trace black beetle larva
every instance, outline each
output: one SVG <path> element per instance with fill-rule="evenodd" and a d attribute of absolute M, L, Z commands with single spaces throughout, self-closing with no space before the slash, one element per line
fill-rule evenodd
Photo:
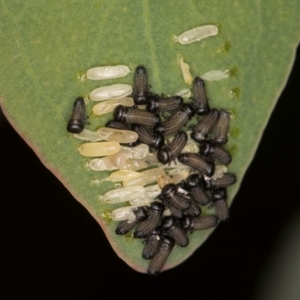
<path fill-rule="evenodd" d="M 206 229 L 216 226 L 218 223 L 218 219 L 216 216 L 212 215 L 204 215 L 206 216 L 202 216 L 194 218 L 193 218 L 189 216 L 185 216 L 181 222 L 181 227 L 183 230 L 192 232 L 194 231 Z"/>
<path fill-rule="evenodd" d="M 214 137 L 213 142 L 216 144 L 222 145 L 227 143 L 228 139 L 227 137 L 228 133 L 230 119 L 230 115 L 227 111 L 223 110 L 220 111 L 220 116 L 215 128 L 214 133 Z"/>
<path fill-rule="evenodd" d="M 134 213 L 136 217 L 134 221 L 130 223 L 128 223 L 128 220 L 120 221 L 115 231 L 116 234 L 119 235 L 123 235 L 127 233 L 133 229 L 139 222 L 144 220 L 147 218 L 148 214 L 148 208 L 144 207 L 138 207 L 138 209 L 132 212 Z"/>
<path fill-rule="evenodd" d="M 156 253 L 150 262 L 148 268 L 148 273 L 152 275 L 158 275 L 163 267 L 174 245 L 174 240 L 168 237 L 162 237 L 161 242 Z"/>
<path fill-rule="evenodd" d="M 138 66 L 135 71 L 134 78 L 134 84 L 133 95 L 134 101 L 136 105 L 142 105 L 147 103 L 147 98 L 149 86 L 148 85 L 148 77 L 147 73 L 146 68 L 142 66 Z"/>
<path fill-rule="evenodd" d="M 232 160 L 231 156 L 225 149 L 220 146 L 214 145 L 211 143 L 207 142 L 203 142 L 200 148 L 200 154 L 214 161 L 215 160 L 219 161 L 221 164 L 228 165 L 231 161 Z"/>
<path fill-rule="evenodd" d="M 161 124 L 156 125 L 153 130 L 156 132 L 160 133 L 167 136 L 177 132 L 178 131 L 187 124 L 187 123 L 194 115 L 194 111 L 191 105 L 187 104 L 185 104 L 175 113 L 166 121 L 161 123 Z"/>
<path fill-rule="evenodd" d="M 181 247 L 185 247 L 189 244 L 189 240 L 186 234 L 180 227 L 177 223 L 174 217 L 170 216 L 169 217 L 165 217 L 162 222 L 162 228 L 164 233 L 174 239 L 175 243 L 179 246 Z"/>
<path fill-rule="evenodd" d="M 203 80 L 199 77 L 197 77 L 194 79 L 193 90 L 193 97 L 195 109 L 195 113 L 199 115 L 203 115 L 207 114 L 210 110 L 209 103 L 208 105 L 208 100 L 205 89 L 205 84 Z"/>
<path fill-rule="evenodd" d="M 161 192 L 160 199 L 162 198 L 169 202 L 177 208 L 183 210 L 185 210 L 189 208 L 190 207 L 190 203 L 189 199 L 182 194 L 178 193 L 177 190 L 176 185 L 172 184 L 168 184 L 164 186 Z"/>
<path fill-rule="evenodd" d="M 187 165 L 194 169 L 199 171 L 199 172 L 204 174 L 208 176 L 212 176 L 214 172 L 215 169 L 215 165 L 212 163 L 205 160 L 204 158 L 197 154 L 193 153 L 183 153 L 178 156 L 178 161 L 182 163 L 183 164 Z"/>
<path fill-rule="evenodd" d="M 198 142 L 203 142 L 201 141 L 206 140 L 209 134 L 217 123 L 219 119 L 219 111 L 215 109 L 212 109 L 208 114 L 204 116 L 202 120 L 198 122 L 198 124 L 194 126 L 193 131 L 191 134 L 191 138 Z"/>
<path fill-rule="evenodd" d="M 157 152 L 157 157 L 160 162 L 164 164 L 171 162 L 171 161 L 176 159 L 177 157 L 181 152 L 187 143 L 188 137 L 186 133 L 182 131 L 179 131 L 175 136 L 171 143 L 167 146 L 161 149 Z"/>
<path fill-rule="evenodd" d="M 228 173 L 224 173 L 222 177 L 214 180 L 207 180 L 204 182 L 204 186 L 206 190 L 214 189 L 225 188 L 235 183 L 236 181 L 236 177 L 234 174 Z"/>
<path fill-rule="evenodd" d="M 171 96 L 173 97 L 161 98 L 151 98 L 147 103 L 146 107 L 148 111 L 154 113 L 158 112 L 162 112 L 167 111 L 171 113 L 179 109 L 179 108 L 183 103 L 183 98 L 179 96 Z"/>
<path fill-rule="evenodd" d="M 145 245 L 144 250 L 143 248 L 142 256 L 143 258 L 148 260 L 153 258 L 153 257 L 157 251 L 158 247 L 160 243 L 161 237 L 160 239 L 161 234 L 161 231 L 158 227 L 157 229 L 153 231 L 147 236 L 143 242 Z"/>
<path fill-rule="evenodd" d="M 162 216 L 164 209 L 164 205 L 161 203 L 157 202 L 153 202 L 150 207 L 147 219 L 140 223 L 137 227 L 134 233 L 134 237 L 139 238 L 145 237 L 146 236 L 152 232 L 160 223 L 162 218 Z"/>
<path fill-rule="evenodd" d="M 216 212 L 217 217 L 222 221 L 224 221 L 228 219 L 229 215 L 228 207 L 226 199 L 227 197 L 226 189 L 222 188 L 215 190 L 213 190 L 212 195 L 212 200 L 214 204 Z"/>
<path fill-rule="evenodd" d="M 151 134 L 147 129 L 142 126 L 138 124 L 133 124 L 132 126 L 132 130 L 136 132 L 138 134 L 139 138 L 138 137 L 139 142 L 143 143 L 155 149 L 158 149 L 162 147 L 164 143 L 165 139 L 164 139 L 163 135 L 162 135 L 158 133 Z"/>
<path fill-rule="evenodd" d="M 191 197 L 190 200 L 191 205 L 190 208 L 184 211 L 184 214 L 187 215 L 195 217 L 200 216 L 201 212 L 201 209 L 199 205 L 194 199 L 195 198 Z"/>
<path fill-rule="evenodd" d="M 114 112 L 114 116 L 115 120 L 123 122 L 131 123 L 144 124 L 142 125 L 154 126 L 154 125 L 159 123 L 160 122 L 160 118 L 159 116 L 146 111 L 139 110 L 135 108 L 125 107 L 121 105 L 117 106 Z"/>
<path fill-rule="evenodd" d="M 202 205 L 206 205 L 210 202 L 210 198 L 206 192 L 203 187 L 204 181 L 201 175 L 197 174 L 192 174 L 187 178 L 186 185 L 186 186 L 190 193 L 193 199 L 198 203 Z"/>
<path fill-rule="evenodd" d="M 73 105 L 73 110 L 72 115 L 68 123 L 67 128 L 68 132 L 73 133 L 77 133 L 77 134 L 83 131 L 85 123 L 86 124 L 87 124 L 86 120 L 87 118 L 85 114 L 85 105 L 84 100 L 82 97 L 78 97 L 75 101 Z"/>

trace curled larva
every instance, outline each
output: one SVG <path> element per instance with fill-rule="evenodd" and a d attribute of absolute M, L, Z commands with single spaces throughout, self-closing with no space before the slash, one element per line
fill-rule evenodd
<path fill-rule="evenodd" d="M 213 25 L 203 25 L 205 26 L 196 27 L 181 34 L 177 39 L 180 44 L 189 44 L 196 41 L 199 41 L 207 37 L 216 35 L 218 34 L 218 30 L 217 26 Z"/>
<path fill-rule="evenodd" d="M 109 66 L 97 67 L 89 69 L 86 73 L 86 77 L 91 80 L 102 80 L 116 78 L 123 77 L 127 75 L 130 71 L 129 67 L 124 65 L 119 65 L 115 66 Z"/>
<path fill-rule="evenodd" d="M 127 84 L 113 84 L 115 85 L 106 86 L 94 89 L 89 95 L 90 99 L 93 101 L 101 101 L 111 99 L 126 97 L 132 93 L 132 86 Z"/>
<path fill-rule="evenodd" d="M 123 97 L 125 98 L 120 98 L 109 100 L 102 102 L 99 103 L 95 105 L 94 106 L 92 110 L 94 115 L 98 116 L 106 114 L 114 111 L 114 110 L 118 105 L 129 106 L 133 106 L 134 104 L 134 102 L 132 98 L 128 97 Z"/>

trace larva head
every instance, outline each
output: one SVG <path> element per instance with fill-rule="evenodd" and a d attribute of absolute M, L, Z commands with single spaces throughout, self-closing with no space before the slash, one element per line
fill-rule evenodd
<path fill-rule="evenodd" d="M 173 97 L 175 101 L 175 103 L 179 106 L 181 106 L 183 103 L 183 98 L 180 96 L 177 95 Z"/>
<path fill-rule="evenodd" d="M 155 113 L 158 109 L 158 100 L 155 98 L 151 98 L 149 99 L 148 100 L 146 105 L 146 109 L 150 112 Z"/>
<path fill-rule="evenodd" d="M 168 197 L 171 193 L 175 192 L 176 188 L 177 187 L 173 184 L 168 184 L 164 186 L 161 192 L 162 197 L 165 198 L 163 197 Z"/>
<path fill-rule="evenodd" d="M 188 118 L 191 119 L 195 114 L 195 112 L 192 106 L 188 104 L 184 104 L 181 109 L 181 111 L 182 111 L 187 114 Z"/>
<path fill-rule="evenodd" d="M 82 120 L 75 120 L 71 119 L 68 123 L 67 127 L 67 131 L 71 133 L 75 133 L 77 134 L 82 132 L 84 128 L 84 124 L 83 124 Z"/>
<path fill-rule="evenodd" d="M 154 137 L 153 144 L 152 142 L 151 147 L 155 149 L 160 149 L 164 144 L 165 140 L 163 136 L 164 135 L 159 134 L 155 134 Z"/>
<path fill-rule="evenodd" d="M 192 222 L 192 217 L 188 216 L 185 216 L 181 221 L 181 227 L 184 231 L 188 231 L 188 230 L 192 229 L 192 225 L 193 221 Z"/>
<path fill-rule="evenodd" d="M 143 66 L 141 65 L 136 68 L 135 73 L 140 75 L 143 74 L 147 74 L 146 68 Z"/>
<path fill-rule="evenodd" d="M 159 212 L 162 212 L 164 209 L 165 208 L 163 204 L 159 202 L 152 202 L 151 205 L 151 209 Z"/>
<path fill-rule="evenodd" d="M 161 124 L 158 124 L 153 127 L 153 132 L 161 134 L 164 134 L 166 130 L 166 129 L 165 125 Z"/>
<path fill-rule="evenodd" d="M 200 149 L 200 154 L 204 156 L 208 156 L 212 153 L 210 152 L 214 150 L 213 149 L 212 145 L 208 142 L 202 142 Z"/>
<path fill-rule="evenodd" d="M 165 147 L 164 149 L 160 149 L 157 153 L 157 159 L 163 164 L 168 164 L 166 163 L 170 162 L 171 158 L 169 152 Z"/>
<path fill-rule="evenodd" d="M 203 180 L 202 176 L 199 174 L 194 173 L 196 174 L 191 174 L 187 179 L 187 187 L 189 188 L 193 188 L 198 187 L 201 183 L 202 185 Z"/>
<path fill-rule="evenodd" d="M 222 200 L 222 199 L 226 200 L 227 193 L 225 188 L 219 188 L 221 189 L 214 190 L 212 193 L 212 200 L 215 201 Z"/>
<path fill-rule="evenodd" d="M 163 230 L 167 230 L 174 226 L 175 224 L 175 220 L 173 216 L 167 216 L 169 217 L 165 217 L 162 222 L 162 226 Z"/>
<path fill-rule="evenodd" d="M 123 122 L 126 121 L 126 117 L 123 115 L 125 114 L 127 110 L 125 106 L 120 105 L 116 107 L 114 111 L 114 116 L 115 120 Z"/>
<path fill-rule="evenodd" d="M 195 77 L 194 81 L 194 85 L 198 87 L 203 87 L 205 85 L 203 80 L 199 77 Z"/>

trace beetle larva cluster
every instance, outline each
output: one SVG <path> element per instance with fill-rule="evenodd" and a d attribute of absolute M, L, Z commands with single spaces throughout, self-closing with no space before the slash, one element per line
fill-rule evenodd
<path fill-rule="evenodd" d="M 181 96 L 160 96 L 150 91 L 147 72 L 145 66 L 138 66 L 135 71 L 133 88 L 128 85 L 118 84 L 99 88 L 90 93 L 91 101 L 107 101 L 97 105 L 92 109 L 95 115 L 112 112 L 114 119 L 108 122 L 105 127 L 92 132 L 84 128 L 86 118 L 83 99 L 79 98 L 75 101 L 73 113 L 66 129 L 76 137 L 88 141 L 79 147 L 80 154 L 89 157 L 94 157 L 89 163 L 89 167 L 95 171 L 109 170 L 113 172 L 104 181 L 118 182 L 120 187 L 100 196 L 98 200 L 112 205 L 127 202 L 131 205 L 111 210 L 111 218 L 119 222 L 114 232 L 118 235 L 124 235 L 131 231 L 134 238 L 141 239 L 145 245 L 141 256 L 149 261 L 148 274 L 159 274 L 172 251 L 178 251 L 178 247 L 186 247 L 189 243 L 189 234 L 196 230 L 206 230 L 229 218 L 226 188 L 236 182 L 235 174 L 227 173 L 227 166 L 231 161 L 231 154 L 222 146 L 227 143 L 230 115 L 226 110 L 211 109 L 206 93 L 204 81 L 199 77 L 194 78 L 191 102 L 186 103 Z M 110 73 L 116 76 L 127 72 L 126 68 L 119 66 L 111 70 L 103 69 L 91 70 L 88 77 L 101 79 Z M 215 207 L 215 214 L 202 213 L 204 207 Z M 193 31 L 185 33 L 191 40 L 198 39 Z M 197 116 L 197 122 L 192 125 L 187 124 Z M 179 39 L 185 41 L 185 35 Z M 182 128 L 192 129 L 183 131 Z"/>

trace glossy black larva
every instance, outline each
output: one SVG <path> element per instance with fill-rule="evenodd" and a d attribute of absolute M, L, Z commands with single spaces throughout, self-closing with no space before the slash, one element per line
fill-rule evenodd
<path fill-rule="evenodd" d="M 140 238 L 144 237 L 148 235 L 160 224 L 162 217 L 162 215 L 164 210 L 164 206 L 162 203 L 156 202 L 152 202 L 149 210 L 147 219 L 140 223 L 136 228 L 134 233 L 134 237 L 139 238 Z"/>
<path fill-rule="evenodd" d="M 204 116 L 202 120 L 199 120 L 197 125 L 193 126 L 193 131 L 191 134 L 191 138 L 200 143 L 208 138 L 208 136 L 212 131 L 212 130 L 217 123 L 219 119 L 219 115 L 220 115 L 219 111 L 215 109 L 212 109 L 208 114 Z"/>
<path fill-rule="evenodd" d="M 183 98 L 179 96 L 173 96 L 171 97 L 163 98 L 159 98 L 153 97 L 148 101 L 146 107 L 148 111 L 153 113 L 166 111 L 172 113 L 173 113 L 178 110 L 183 103 Z"/>
<path fill-rule="evenodd" d="M 114 112 L 114 116 L 115 120 L 123 122 L 132 123 L 142 124 L 148 126 L 154 126 L 154 125 L 159 123 L 160 122 L 160 118 L 159 116 L 146 111 L 143 111 L 136 108 L 129 107 L 125 107 L 121 105 L 120 105 L 115 108 Z"/>
<path fill-rule="evenodd" d="M 190 208 L 184 211 L 184 214 L 190 216 L 196 217 L 201 215 L 201 208 L 197 202 L 195 201 L 193 197 L 190 198 L 190 204 L 191 202 Z"/>
<path fill-rule="evenodd" d="M 127 220 L 121 221 L 120 221 L 115 231 L 116 234 L 119 235 L 123 235 L 127 233 L 133 229 L 138 223 L 146 219 L 148 215 L 148 208 L 144 207 L 139 207 L 137 210 L 133 211 L 136 217 L 134 221 L 130 223 L 129 224 Z"/>
<path fill-rule="evenodd" d="M 216 214 L 220 221 L 224 221 L 227 220 L 229 216 L 229 212 L 227 202 L 227 196 L 226 189 L 222 188 L 215 190 L 212 191 L 212 200 L 215 207 Z"/>
<path fill-rule="evenodd" d="M 142 105 L 147 103 L 147 97 L 149 93 L 148 79 L 148 75 L 145 67 L 143 66 L 138 66 L 135 71 L 134 78 L 133 98 L 136 105 Z"/>
<path fill-rule="evenodd" d="M 192 100 L 194 100 L 195 113 L 198 115 L 203 115 L 207 114 L 210 110 L 209 104 L 208 103 L 208 99 L 206 94 L 205 85 L 204 81 L 199 77 L 197 77 L 194 79 L 193 88 L 193 96 Z"/>
<path fill-rule="evenodd" d="M 189 199 L 184 195 L 179 193 L 177 190 L 177 189 L 176 185 L 172 184 L 168 184 L 164 186 L 161 192 L 160 198 L 172 203 L 170 204 L 181 210 L 185 210 L 189 208 L 191 204 L 190 203 Z"/>
<path fill-rule="evenodd" d="M 185 247 L 189 244 L 189 240 L 185 232 L 181 229 L 179 224 L 174 217 L 170 216 L 169 217 L 165 217 L 162 222 L 162 228 L 165 234 L 173 238 L 176 244 L 181 247 Z"/>
<path fill-rule="evenodd" d="M 210 160 L 214 161 L 216 160 L 222 164 L 227 165 L 231 162 L 232 159 L 231 156 L 228 151 L 227 151 L 223 148 L 221 146 L 215 145 L 209 142 L 203 142 L 201 145 L 200 150 L 200 154 L 204 156 L 209 158 Z"/>
<path fill-rule="evenodd" d="M 217 189 L 221 188 L 225 188 L 235 183 L 236 181 L 236 177 L 234 174 L 228 173 L 224 173 L 222 177 L 220 178 L 214 179 L 214 180 L 212 179 L 204 181 L 204 186 L 206 190 Z"/>
<path fill-rule="evenodd" d="M 182 131 L 179 131 L 175 136 L 171 143 L 158 151 L 157 153 L 157 157 L 160 162 L 164 164 L 170 163 L 171 161 L 176 159 L 177 157 L 181 152 L 185 146 L 188 140 L 188 137 L 186 133 Z"/>
<path fill-rule="evenodd" d="M 150 146 L 149 147 L 156 149 L 160 149 L 164 144 L 165 141 L 164 136 L 158 133 L 152 133 L 142 126 L 138 124 L 133 124 L 131 129 L 137 133 L 138 133 L 139 139 L 138 137 L 139 142 L 140 142 Z"/>
<path fill-rule="evenodd" d="M 73 105 L 73 109 L 72 114 L 67 126 L 67 131 L 71 133 L 75 133 L 77 134 L 83 131 L 84 127 L 87 123 L 86 120 L 87 118 L 85 114 L 85 105 L 84 100 L 82 97 L 78 97 L 75 101 Z"/>
<path fill-rule="evenodd" d="M 162 233 L 159 227 L 153 231 L 147 236 L 146 236 L 144 241 L 143 242 L 145 245 L 142 253 L 142 257 L 145 259 L 152 259 L 157 251 L 158 248 L 161 241 L 161 235 Z"/>
<path fill-rule="evenodd" d="M 181 224 L 181 228 L 186 231 L 192 232 L 194 231 L 207 229 L 213 227 L 215 227 L 218 223 L 218 219 L 216 216 L 212 215 L 204 215 L 206 216 L 194 217 L 186 216 L 182 219 Z"/>
<path fill-rule="evenodd" d="M 154 256 L 150 262 L 148 268 L 148 274 L 154 275 L 158 275 L 162 269 L 169 255 L 172 250 L 175 243 L 173 239 L 165 236 L 166 237 L 162 237 L 161 242 L 159 245 L 158 249 Z"/>
<path fill-rule="evenodd" d="M 210 198 L 208 194 L 206 192 L 204 188 L 204 181 L 202 176 L 196 173 L 197 174 L 192 174 L 187 178 L 186 183 L 186 187 L 189 191 L 191 195 L 191 196 L 195 201 L 201 205 L 206 205 L 210 202 Z"/>
<path fill-rule="evenodd" d="M 230 113 L 224 110 L 221 110 L 219 119 L 215 127 L 214 131 L 214 135 L 213 142 L 216 144 L 222 145 L 227 143 L 228 139 L 228 133 L 230 118 Z"/>
<path fill-rule="evenodd" d="M 194 115 L 195 114 L 193 109 L 191 105 L 185 103 L 182 107 L 167 120 L 166 121 L 156 125 L 153 130 L 166 136 L 171 135 L 177 132 L 188 123 L 188 122 Z"/>
<path fill-rule="evenodd" d="M 215 168 L 215 165 L 211 162 L 206 161 L 205 158 L 204 158 L 199 155 L 195 153 L 183 153 L 178 156 L 178 161 L 182 163 L 183 164 L 190 166 L 193 169 L 199 171 L 199 172 L 208 176 L 212 176 L 214 172 Z"/>

